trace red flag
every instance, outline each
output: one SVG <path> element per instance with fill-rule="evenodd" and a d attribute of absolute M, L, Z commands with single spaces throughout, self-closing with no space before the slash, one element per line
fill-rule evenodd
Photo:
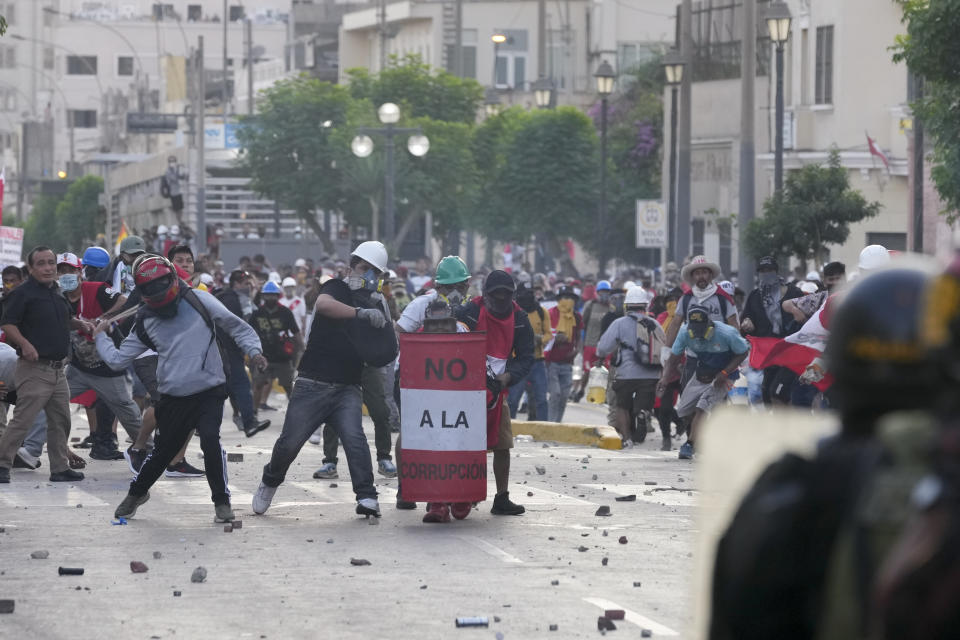
<path fill-rule="evenodd" d="M 875 141 L 865 131 L 867 139 L 870 154 L 880 158 L 889 173 L 890 171 L 890 165 L 888 156 L 877 146 Z"/>
<path fill-rule="evenodd" d="M 815 358 L 821 356 L 822 352 L 803 345 L 790 342 L 777 338 L 760 338 L 747 335 L 747 339 L 751 344 L 749 363 L 752 368 L 759 370 L 772 366 L 781 366 L 789 369 L 798 375 L 803 374 L 807 365 Z M 824 391 L 832 385 L 833 381 L 832 376 L 828 374 L 820 382 L 813 384 L 817 389 Z"/>

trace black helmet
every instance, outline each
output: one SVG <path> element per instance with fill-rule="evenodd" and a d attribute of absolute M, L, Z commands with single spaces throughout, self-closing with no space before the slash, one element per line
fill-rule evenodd
<path fill-rule="evenodd" d="M 924 345 L 923 332 L 925 302 L 930 292 L 932 277 L 919 269 L 898 268 L 878 272 L 859 281 L 843 299 L 830 323 L 830 333 L 825 353 L 829 370 L 835 378 L 832 400 L 844 416 L 877 417 L 882 414 L 901 410 L 930 409 L 937 396 L 939 376 L 929 349 Z"/>
<path fill-rule="evenodd" d="M 960 382 L 960 251 L 945 271 L 933 279 L 923 315 L 923 337 L 933 359 L 937 362 L 945 384 L 949 386 L 951 399 L 955 404 L 959 399 L 956 393 L 957 386 Z"/>

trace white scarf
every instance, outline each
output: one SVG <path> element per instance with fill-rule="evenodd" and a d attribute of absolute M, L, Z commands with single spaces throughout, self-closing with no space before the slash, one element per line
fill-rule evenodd
<path fill-rule="evenodd" d="M 712 282 L 705 288 L 700 288 L 694 284 L 691 288 L 694 297 L 698 303 L 702 303 L 707 299 L 717 293 L 718 285 Z"/>

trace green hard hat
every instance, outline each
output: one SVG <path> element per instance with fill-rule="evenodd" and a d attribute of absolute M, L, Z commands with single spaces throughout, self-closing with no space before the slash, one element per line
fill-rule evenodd
<path fill-rule="evenodd" d="M 446 256 L 438 264 L 436 271 L 435 283 L 444 285 L 461 283 L 469 279 L 470 275 L 468 268 L 462 259 L 457 256 Z"/>

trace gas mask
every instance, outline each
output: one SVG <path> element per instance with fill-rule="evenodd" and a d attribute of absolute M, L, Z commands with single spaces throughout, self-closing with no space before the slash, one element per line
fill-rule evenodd
<path fill-rule="evenodd" d="M 60 288 L 65 292 L 75 291 L 80 285 L 79 275 L 75 274 L 63 274 L 58 277 L 58 281 Z"/>
<path fill-rule="evenodd" d="M 444 296 L 448 304 L 451 308 L 455 308 L 461 306 L 463 302 L 464 298 L 463 294 L 458 290 L 454 289 Z"/>
<path fill-rule="evenodd" d="M 488 294 L 484 296 L 484 304 L 487 310 L 494 316 L 498 318 L 505 318 L 513 311 L 513 301 L 512 296 L 496 296 Z"/>
<path fill-rule="evenodd" d="M 365 291 L 374 292 L 379 290 L 379 286 L 380 280 L 376 273 L 373 269 L 369 269 L 361 275 L 349 275 L 346 280 L 348 287 L 353 291 Z"/>

